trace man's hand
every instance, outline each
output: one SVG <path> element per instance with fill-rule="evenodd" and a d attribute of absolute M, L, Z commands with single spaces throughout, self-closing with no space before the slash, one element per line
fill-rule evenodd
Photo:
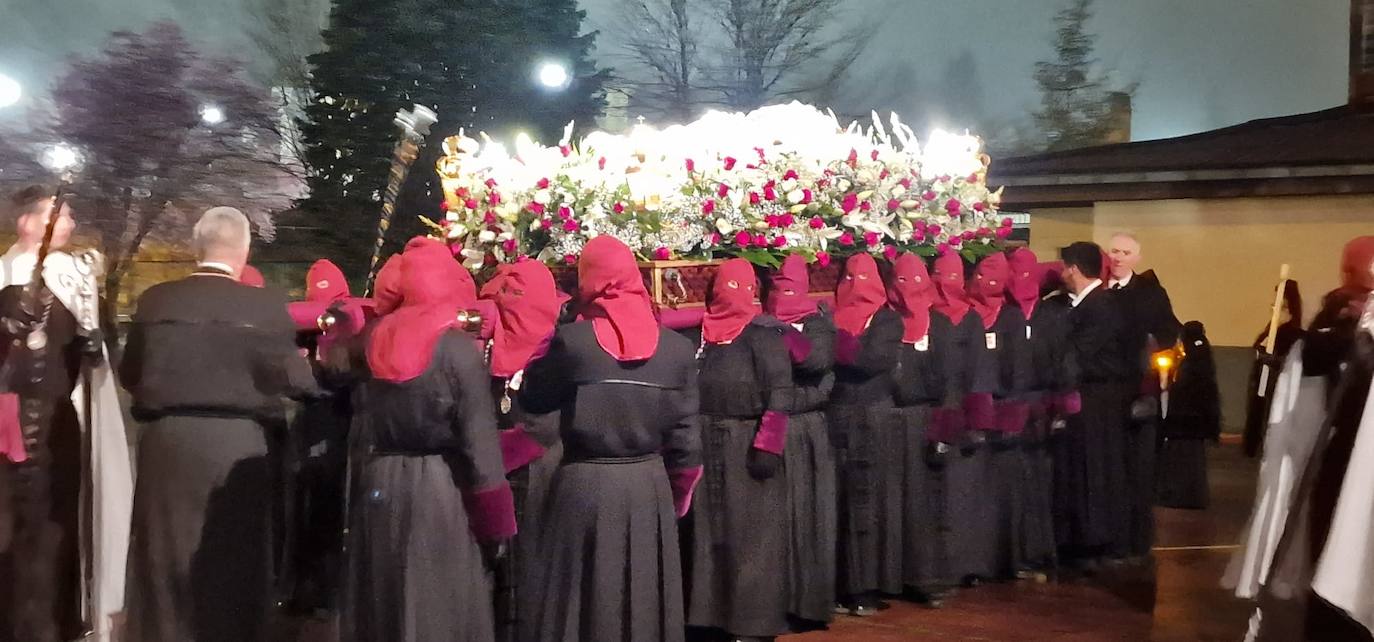
<path fill-rule="evenodd" d="M 21 306 L 17 306 L 0 319 L 0 331 L 13 338 L 24 337 L 31 333 L 38 323 L 38 317 L 26 310 Z"/>

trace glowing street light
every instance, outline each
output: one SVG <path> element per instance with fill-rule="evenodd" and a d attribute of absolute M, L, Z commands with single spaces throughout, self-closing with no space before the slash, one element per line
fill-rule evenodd
<path fill-rule="evenodd" d="M 12 106 L 18 103 L 23 95 L 22 86 L 14 79 L 0 73 L 0 108 L 4 108 Z"/>
<path fill-rule="evenodd" d="M 561 89 L 567 86 L 570 78 L 567 68 L 562 64 L 555 62 L 549 62 L 543 64 L 538 71 L 538 81 L 545 87 L 551 89 Z"/>
<path fill-rule="evenodd" d="M 43 151 L 40 161 L 45 167 L 57 173 L 63 173 L 71 170 L 81 162 L 80 154 L 76 149 L 64 143 L 58 143 Z"/>
<path fill-rule="evenodd" d="M 209 125 L 216 125 L 226 121 L 226 115 L 222 108 L 214 105 L 204 105 L 200 111 L 200 115 L 203 122 Z"/>

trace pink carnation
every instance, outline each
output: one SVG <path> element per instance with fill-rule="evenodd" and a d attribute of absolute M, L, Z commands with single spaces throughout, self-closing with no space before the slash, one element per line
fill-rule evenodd
<path fill-rule="evenodd" d="M 824 220 L 820 217 L 813 217 L 809 220 L 808 224 L 811 229 L 821 229 L 824 225 Z"/>
<path fill-rule="evenodd" d="M 890 261 L 894 261 L 898 255 L 898 251 L 895 245 L 887 245 L 884 249 L 884 254 L 885 258 Z"/>
<path fill-rule="evenodd" d="M 564 145 L 559 147 L 560 152 L 563 157 L 570 157 L 572 149 L 568 146 Z"/>
<path fill-rule="evenodd" d="M 854 210 L 858 205 L 858 198 L 856 194 L 851 193 L 845 195 L 842 202 L 842 210 L 844 213 L 848 213 Z"/>
<path fill-rule="evenodd" d="M 1004 240 L 1012 235 L 1013 228 L 1008 227 L 1000 227 L 995 231 L 996 238 Z"/>
<path fill-rule="evenodd" d="M 469 198 L 464 203 L 464 207 L 469 210 L 476 210 L 479 206 L 478 200 Z"/>
<path fill-rule="evenodd" d="M 538 215 L 542 215 L 546 210 L 545 206 L 541 203 L 535 201 L 531 201 L 527 206 L 530 211 Z"/>
<path fill-rule="evenodd" d="M 971 184 L 977 184 L 980 180 L 979 174 L 972 174 L 967 178 L 967 182 Z"/>
<path fill-rule="evenodd" d="M 565 221 L 563 225 L 563 229 L 567 232 L 577 232 L 580 228 L 579 224 L 576 220 L 570 219 Z"/>
<path fill-rule="evenodd" d="M 749 247 L 751 240 L 751 235 L 746 231 L 740 230 L 742 231 L 737 232 L 734 238 L 734 243 L 740 247 Z"/>
<path fill-rule="evenodd" d="M 980 213 L 986 211 L 986 205 L 982 202 L 976 202 L 972 208 L 976 211 Z"/>
<path fill-rule="evenodd" d="M 542 178 L 537 182 L 536 187 L 539 189 L 546 189 L 550 186 L 550 182 L 548 178 Z"/>
<path fill-rule="evenodd" d="M 957 247 L 961 245 L 962 241 L 961 237 L 954 236 L 956 237 L 952 237 L 948 240 L 948 244 L 953 247 Z"/>
<path fill-rule="evenodd" d="M 759 205 L 762 199 L 759 193 L 755 192 L 749 192 L 749 201 L 751 205 Z"/>
<path fill-rule="evenodd" d="M 484 213 L 483 222 L 486 225 L 492 225 L 496 223 L 497 219 L 495 213 L 489 210 Z"/>
<path fill-rule="evenodd" d="M 945 210 L 951 214 L 949 215 L 957 215 L 962 209 L 962 203 L 957 199 L 950 198 L 945 205 Z"/>
<path fill-rule="evenodd" d="M 757 246 L 763 247 L 767 247 L 769 243 L 767 237 L 761 233 L 756 233 L 753 238 L 753 244 Z"/>
<path fill-rule="evenodd" d="M 710 237 L 710 244 L 714 246 L 718 245 L 722 242 L 722 238 L 721 234 L 717 232 L 713 232 Z"/>
<path fill-rule="evenodd" d="M 493 205 L 497 205 L 501 203 L 502 199 L 500 193 L 494 191 L 489 193 L 487 198 L 488 204 Z"/>
<path fill-rule="evenodd" d="M 659 260 L 667 260 L 671 258 L 671 252 L 665 247 L 659 247 L 654 250 L 653 255 L 654 259 Z"/>
<path fill-rule="evenodd" d="M 942 231 L 942 227 L 938 225 L 930 225 L 927 229 L 927 233 L 932 236 L 939 236 Z"/>
<path fill-rule="evenodd" d="M 851 232 L 844 232 L 838 239 L 839 243 L 843 246 L 852 246 L 854 243 L 854 238 Z"/>
<path fill-rule="evenodd" d="M 869 212 L 872 208 L 871 202 L 865 201 L 860 204 L 860 210 L 864 212 Z"/>
<path fill-rule="evenodd" d="M 937 247 L 937 251 L 940 255 L 944 255 L 949 253 L 951 249 L 950 245 L 942 242 Z"/>
<path fill-rule="evenodd" d="M 606 163 L 606 158 L 602 157 L 598 159 L 598 168 L 604 171 Z"/>
<path fill-rule="evenodd" d="M 777 236 L 773 241 L 772 245 L 776 248 L 781 248 L 787 246 L 787 241 L 786 237 L 782 236 Z"/>
<path fill-rule="evenodd" d="M 689 158 L 685 160 L 685 167 L 688 172 L 695 172 L 695 165 L 694 160 Z"/>
<path fill-rule="evenodd" d="M 795 180 L 799 178 L 798 174 L 795 170 L 789 169 L 785 173 L 782 180 Z"/>
<path fill-rule="evenodd" d="M 913 241 L 918 242 L 922 242 L 925 240 L 926 234 L 925 230 L 918 228 L 913 231 L 912 237 Z"/>
<path fill-rule="evenodd" d="M 1013 221 L 1011 217 L 1006 217 L 1001 220 L 1001 227 L 1008 228 L 1013 227 Z"/>
<path fill-rule="evenodd" d="M 507 254 L 511 254 L 515 253 L 518 248 L 517 240 L 513 239 L 509 239 L 502 242 L 502 248 Z"/>
<path fill-rule="evenodd" d="M 824 251 L 816 253 L 816 259 L 819 266 L 824 268 L 830 265 L 831 259 L 830 255 Z"/>
<path fill-rule="evenodd" d="M 488 178 L 484 183 L 487 188 L 493 188 L 497 186 L 497 181 L 493 178 Z"/>
<path fill-rule="evenodd" d="M 803 189 L 803 193 L 802 204 L 810 204 L 813 200 L 813 192 L 809 189 Z"/>
<path fill-rule="evenodd" d="M 769 201 L 775 201 L 777 198 L 776 190 L 771 180 L 770 183 L 764 186 L 763 191 L 764 198 Z"/>
<path fill-rule="evenodd" d="M 545 230 L 551 229 L 552 225 L 552 220 L 547 218 L 543 218 L 540 222 L 541 228 Z"/>
<path fill-rule="evenodd" d="M 975 238 L 975 232 L 971 230 L 966 230 L 962 235 L 963 240 L 971 240 Z"/>
<path fill-rule="evenodd" d="M 712 214 L 715 210 L 716 206 L 716 202 L 713 200 L 708 200 L 703 203 L 702 207 L 702 211 L 703 215 L 708 215 Z"/>
<path fill-rule="evenodd" d="M 718 186 L 717 195 L 721 198 L 725 198 L 729 193 L 730 187 L 726 184 L 723 183 Z"/>
<path fill-rule="evenodd" d="M 614 213 L 619 214 L 623 214 L 625 210 L 624 203 L 617 202 L 613 204 L 613 208 Z"/>
<path fill-rule="evenodd" d="M 899 183 L 902 187 L 906 189 L 910 189 L 912 182 L 910 178 L 903 178 Z"/>
<path fill-rule="evenodd" d="M 879 159 L 880 155 L 879 151 L 875 149 L 871 152 L 870 156 L 873 161 L 877 161 Z"/>
<path fill-rule="evenodd" d="M 937 194 L 932 190 L 928 190 L 923 193 L 922 198 L 927 201 L 932 201 L 937 198 Z"/>
<path fill-rule="evenodd" d="M 571 217 L 572 213 L 571 209 L 567 206 L 560 206 L 558 212 L 559 218 L 565 220 Z"/>
<path fill-rule="evenodd" d="M 880 239 L 879 234 L 871 231 L 864 234 L 864 240 L 865 244 L 871 247 L 877 245 Z"/>
<path fill-rule="evenodd" d="M 565 255 L 564 260 L 565 264 L 570 265 L 575 265 L 577 262 L 577 256 L 572 254 L 567 254 L 569 255 Z"/>
<path fill-rule="evenodd" d="M 733 170 L 737 162 L 736 158 L 730 157 L 726 157 L 724 160 L 724 169 L 728 171 Z"/>

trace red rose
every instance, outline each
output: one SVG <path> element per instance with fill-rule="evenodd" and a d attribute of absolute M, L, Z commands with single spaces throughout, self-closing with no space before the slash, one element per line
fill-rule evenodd
<path fill-rule="evenodd" d="M 440 205 L 440 212 L 446 212 L 450 209 L 448 201 L 442 201 Z"/>
<path fill-rule="evenodd" d="M 720 244 L 722 240 L 722 236 L 717 232 L 713 232 L 710 237 L 710 244 L 714 246 Z"/>
<path fill-rule="evenodd" d="M 456 190 L 455 195 L 459 198 L 467 198 L 470 194 L 468 189 L 465 187 L 460 187 Z"/>
<path fill-rule="evenodd" d="M 740 230 L 742 231 L 737 232 L 734 238 L 734 243 L 740 247 L 749 247 L 751 240 L 751 235 L 746 231 Z"/>
<path fill-rule="evenodd" d="M 890 176 L 890 172 L 885 168 L 879 173 L 879 180 L 886 180 Z"/>
<path fill-rule="evenodd" d="M 926 234 L 925 230 L 921 229 L 915 229 L 913 232 L 912 239 L 916 242 L 922 242 L 925 240 Z"/>
<path fill-rule="evenodd" d="M 872 208 L 871 202 L 865 201 L 860 204 L 860 210 L 864 212 L 869 212 Z"/>
<path fill-rule="evenodd" d="M 967 182 L 971 184 L 977 184 L 980 180 L 979 175 L 975 173 L 971 175 L 967 178 Z"/>
<path fill-rule="evenodd" d="M 910 189 L 912 182 L 910 178 L 905 178 L 898 182 L 905 189 Z"/>

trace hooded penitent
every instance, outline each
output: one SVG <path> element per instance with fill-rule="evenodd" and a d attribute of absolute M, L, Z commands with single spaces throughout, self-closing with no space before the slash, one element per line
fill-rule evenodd
<path fill-rule="evenodd" d="M 757 293 L 757 280 L 752 265 L 744 259 L 730 259 L 719 266 L 714 278 L 707 306 L 707 311 L 702 324 L 703 340 L 710 344 L 731 343 L 760 312 L 756 299 Z"/>
<path fill-rule="evenodd" d="M 1030 318 L 1039 299 L 1041 290 L 1045 277 L 1046 268 L 1040 264 L 1034 252 L 1021 246 L 1010 253 L 1008 260 L 1010 275 L 1007 285 L 1007 290 L 1012 300 L 1018 304 L 1027 318 Z"/>
<path fill-rule="evenodd" d="M 598 236 L 587 243 L 578 263 L 578 290 L 582 319 L 591 319 L 598 343 L 602 349 L 619 361 L 640 361 L 648 359 L 656 353 L 659 336 L 659 327 L 652 310 L 652 300 L 645 286 L 632 252 L 625 244 L 610 236 Z"/>
<path fill-rule="evenodd" d="M 836 302 L 835 321 L 836 327 L 854 337 L 862 336 L 873 316 L 886 303 L 886 293 L 875 259 L 867 254 L 858 254 L 849 258 L 845 267 L 845 273 L 836 290 Z"/>
<path fill-rule="evenodd" d="M 1006 256 L 1000 252 L 988 256 L 979 262 L 975 270 L 970 297 L 973 309 L 979 314 L 985 329 L 990 329 L 994 326 L 1001 311 L 1006 302 L 1006 290 L 1010 275 L 1010 270 Z"/>
<path fill-rule="evenodd" d="M 894 265 L 892 281 L 889 286 L 889 301 L 894 309 L 902 316 L 904 326 L 903 343 L 914 344 L 927 336 L 930 325 L 930 310 L 938 298 L 935 286 L 923 261 L 917 255 L 906 253 L 899 256 Z"/>
<path fill-rule="evenodd" d="M 444 244 L 433 239 L 415 238 L 407 245 L 401 265 L 399 279 L 399 306 L 380 320 L 372 334 L 367 351 L 367 359 L 374 378 L 394 382 L 404 382 L 416 378 L 428 368 L 440 336 L 457 325 L 457 311 L 473 307 L 476 300 L 476 287 L 469 273 L 457 262 Z"/>
<path fill-rule="evenodd" d="M 802 256 L 794 254 L 787 256 L 780 268 L 770 277 L 771 285 L 764 306 L 766 312 L 784 323 L 798 323 L 817 312 L 817 304 L 809 295 L 809 276 L 806 261 Z"/>
<path fill-rule="evenodd" d="M 501 266 L 497 275 L 483 287 L 482 297 L 493 301 L 499 313 L 499 322 L 495 324 L 492 341 L 491 372 L 496 377 L 509 377 L 524 369 L 538 349 L 554 331 L 564 298 L 557 290 L 553 276 L 549 269 L 538 261 L 525 260 Z"/>
<path fill-rule="evenodd" d="M 961 323 L 971 306 L 966 291 L 963 260 L 956 252 L 946 252 L 935 259 L 933 274 L 939 297 L 934 309 L 948 318 L 956 326 Z"/>
<path fill-rule="evenodd" d="M 309 268 L 306 278 L 306 291 L 305 300 L 311 302 L 330 302 L 350 297 L 350 292 L 348 284 L 341 270 L 332 262 L 326 259 L 319 259 Z"/>

